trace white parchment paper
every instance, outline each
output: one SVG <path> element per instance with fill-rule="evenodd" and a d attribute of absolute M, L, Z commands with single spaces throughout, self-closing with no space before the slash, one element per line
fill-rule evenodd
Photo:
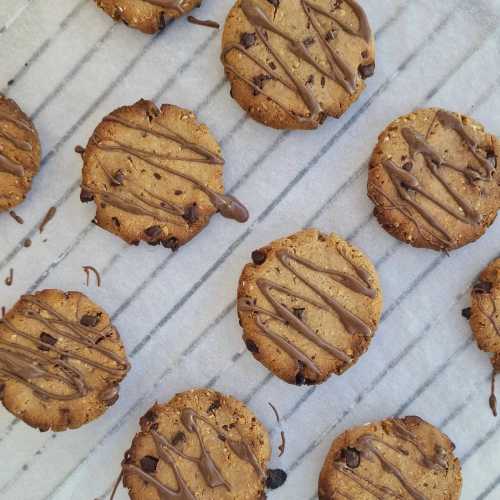
<path fill-rule="evenodd" d="M 246 401 L 270 430 L 276 425 L 267 401 L 271 401 L 282 414 L 287 436 L 287 451 L 274 465 L 290 473 L 285 486 L 269 495 L 271 499 L 308 500 L 315 497 L 318 473 L 333 438 L 348 427 L 393 415 L 417 414 L 442 428 L 455 441 L 464 472 L 463 499 L 500 499 L 500 419 L 493 419 L 488 407 L 489 357 L 478 350 L 460 310 L 468 305 L 469 286 L 483 267 L 500 252 L 499 222 L 477 242 L 447 256 L 402 245 L 379 228 L 366 195 L 366 165 L 377 136 L 390 120 L 418 106 L 436 105 L 470 114 L 500 136 L 500 0 L 363 0 L 377 38 L 377 70 L 365 93 L 341 120 L 330 120 L 315 132 L 283 132 L 267 129 L 247 118 L 230 96 L 219 60 L 220 32 L 178 21 L 158 36 L 150 37 L 114 23 L 89 0 L 0 0 L 0 90 L 17 100 L 33 118 L 40 133 L 44 152 L 43 166 L 28 200 L 16 211 L 27 221 L 21 227 L 6 214 L 0 215 L 0 302 L 9 308 L 24 291 L 51 287 L 81 290 L 112 313 L 134 365 L 122 388 L 120 401 L 100 419 L 76 431 L 57 434 L 35 432 L 0 408 L 0 499 L 5 500 L 88 500 L 108 495 L 123 455 L 138 427 L 138 419 L 154 401 L 167 401 L 175 392 L 198 386 L 210 386 Z M 385 301 L 383 320 L 369 352 L 346 374 L 315 388 L 289 386 L 268 374 L 244 349 L 234 307 L 235 290 L 239 274 L 252 250 L 276 238 L 310 225 L 348 237 L 374 260 L 381 275 Z M 102 117 L 119 106 L 143 97 L 193 108 L 221 141 L 226 161 L 225 178 L 227 188 L 245 201 L 251 212 L 250 222 L 242 226 L 217 217 L 193 242 L 173 255 L 159 247 L 128 247 L 117 238 L 90 224 L 94 208 L 79 202 L 80 160 L 72 148 L 85 142 Z M 233 0 L 206 0 L 195 15 L 223 22 Z M 103 274 L 103 287 L 86 287 L 81 266 L 91 264 Z M 58 206 L 57 215 L 41 236 L 36 225 L 52 205 Z M 16 269 L 13 287 L 2 285 L 10 267 Z M 34 240 L 31 249 L 21 248 L 27 236 Z M 117 498 L 129 498 L 122 489 Z M 273 434 L 276 449 L 279 431 Z"/>

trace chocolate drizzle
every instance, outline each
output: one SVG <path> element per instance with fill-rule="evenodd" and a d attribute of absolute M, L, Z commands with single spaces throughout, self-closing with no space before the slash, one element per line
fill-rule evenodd
<path fill-rule="evenodd" d="M 233 196 L 216 192 L 192 176 L 173 167 L 167 162 L 192 162 L 213 165 L 223 165 L 224 161 L 221 156 L 199 145 L 190 142 L 165 126 L 156 121 L 149 126 L 143 126 L 114 115 L 109 115 L 103 120 L 118 124 L 129 129 L 136 130 L 178 144 L 182 151 L 179 155 L 162 154 L 154 151 L 146 151 L 121 142 L 115 139 L 94 139 L 93 143 L 99 150 L 114 154 L 125 154 L 130 158 L 135 158 L 147 164 L 157 171 L 162 171 L 186 180 L 205 193 L 216 209 L 225 217 L 244 223 L 248 218 L 248 210 Z M 193 222 L 185 219 L 186 207 L 170 202 L 149 190 L 138 187 L 121 171 L 117 181 L 117 176 L 108 171 L 104 164 L 99 163 L 109 180 L 114 191 L 102 190 L 87 185 L 82 186 L 84 190 L 100 197 L 103 202 L 116 208 L 132 214 L 149 216 L 162 223 L 170 223 L 176 225 L 186 226 Z M 186 157 L 185 150 L 190 153 Z"/>
<path fill-rule="evenodd" d="M 268 64 L 251 53 L 250 48 L 240 43 L 233 43 L 226 46 L 222 53 L 222 61 L 226 69 L 251 86 L 255 92 L 263 94 L 295 119 L 309 126 L 316 126 L 324 119 L 324 111 L 318 98 L 310 88 L 296 76 L 294 71 L 281 54 L 272 44 L 267 35 L 268 30 L 286 41 L 288 50 L 300 60 L 305 62 L 319 72 L 322 76 L 338 84 L 346 92 L 351 95 L 355 94 L 359 77 L 357 68 L 353 68 L 338 54 L 319 20 L 318 15 L 328 18 L 341 30 L 350 35 L 362 39 L 366 44 L 367 57 L 371 56 L 372 48 L 372 33 L 365 12 L 355 0 L 345 0 L 358 19 L 358 28 L 354 29 L 329 11 L 310 0 L 300 0 L 300 4 L 309 24 L 314 32 L 306 41 L 297 39 L 284 30 L 278 27 L 256 0 L 242 0 L 240 6 L 248 21 L 252 24 L 259 39 L 265 46 L 275 61 L 284 71 L 286 78 Z M 227 61 L 227 55 L 232 51 L 237 51 L 243 54 L 263 70 L 265 74 L 296 94 L 303 102 L 310 113 L 306 116 L 292 114 L 281 100 L 269 94 L 250 79 L 246 77 Z M 318 42 L 329 65 L 319 64 L 307 48 Z"/>
<path fill-rule="evenodd" d="M 402 457 L 409 457 L 409 452 L 401 447 L 393 445 L 371 433 L 366 433 L 358 438 L 353 446 L 360 452 L 361 459 L 379 463 L 382 471 L 391 475 L 399 482 L 409 496 L 416 500 L 430 500 L 412 484 L 410 480 L 401 469 L 385 456 L 383 449 L 388 449 Z M 448 470 L 447 455 L 445 449 L 439 445 L 435 446 L 434 456 L 429 456 L 420 445 L 416 436 L 406 427 L 402 421 L 392 420 L 390 426 L 391 432 L 399 439 L 409 444 L 417 451 L 421 458 L 417 463 L 422 467 L 430 470 L 443 471 Z M 355 483 L 363 490 L 379 500 L 385 500 L 389 498 L 407 498 L 396 491 L 372 479 L 373 473 L 369 479 L 359 471 L 359 467 L 352 468 L 339 460 L 334 463 L 335 469 Z M 347 498 L 352 498 L 346 493 L 339 491 L 337 492 Z"/>
<path fill-rule="evenodd" d="M 177 489 L 173 489 L 162 483 L 154 477 L 153 473 L 146 472 L 136 465 L 130 463 L 126 460 L 123 465 L 124 473 L 130 472 L 138 475 L 145 481 L 155 487 L 161 500 L 195 500 L 196 496 L 189 487 L 180 470 L 176 460 L 177 457 L 196 465 L 208 486 L 213 489 L 223 486 L 229 493 L 232 487 L 224 477 L 222 472 L 212 457 L 200 431 L 199 422 L 202 422 L 212 429 L 217 436 L 237 457 L 251 465 L 254 469 L 260 481 L 265 480 L 265 475 L 256 457 L 248 444 L 243 439 L 237 440 L 230 438 L 228 434 L 211 423 L 208 419 L 201 416 L 194 410 L 186 407 L 181 413 L 181 422 L 188 432 L 195 435 L 200 446 L 201 452 L 199 458 L 188 455 L 172 444 L 161 434 L 152 427 L 149 432 L 153 439 L 159 459 L 171 467 L 177 482 Z"/>
<path fill-rule="evenodd" d="M 102 330 L 82 325 L 78 316 L 73 320 L 64 316 L 49 305 L 33 295 L 26 295 L 22 297 L 23 306 L 16 312 L 27 322 L 35 322 L 45 330 L 38 336 L 33 336 L 17 326 L 4 316 L 0 322 L 0 375 L 19 382 L 30 388 L 37 397 L 44 400 L 73 400 L 85 396 L 90 389 L 81 370 L 77 368 L 80 363 L 120 378 L 129 370 L 129 363 L 114 352 L 99 345 L 100 341 L 113 333 L 113 327 L 109 324 Z M 79 352 L 82 348 L 90 349 L 100 354 L 100 358 L 106 358 L 107 362 L 96 361 Z M 10 342 L 5 335 L 1 335 L 3 330 L 33 344 L 33 348 L 24 343 Z M 57 346 L 61 340 L 69 340 L 80 346 L 72 351 Z M 113 385 L 112 392 L 104 391 L 103 400 L 109 401 L 117 396 L 117 388 Z M 57 390 L 45 388 L 49 382 L 56 383 Z"/>
<path fill-rule="evenodd" d="M 465 198 L 456 191 L 443 175 L 443 167 L 461 173 L 469 182 L 474 183 L 478 181 L 491 181 L 494 168 L 487 158 L 482 156 L 478 145 L 465 129 L 460 119 L 451 113 L 443 110 L 438 110 L 428 132 L 437 121 L 445 128 L 453 130 L 462 138 L 473 156 L 480 165 L 481 169 L 470 165 L 463 166 L 450 163 L 442 158 L 429 143 L 427 138 L 410 128 L 406 127 L 402 129 L 401 133 L 409 148 L 412 162 L 419 153 L 423 156 L 426 166 L 432 177 L 438 181 L 455 203 L 456 207 L 444 202 L 427 190 L 419 179 L 411 173 L 411 161 L 400 167 L 391 159 L 384 160 L 382 164 L 396 190 L 401 203 L 391 198 L 375 185 L 371 186 L 389 202 L 391 208 L 398 210 L 414 224 L 422 238 L 429 241 L 427 233 L 440 242 L 444 250 L 450 248 L 454 245 L 453 237 L 444 225 L 423 205 L 419 199 L 426 199 L 441 210 L 461 222 L 468 225 L 476 225 L 481 223 L 481 214 L 473 208 Z M 429 230 L 420 223 L 413 213 L 411 209 L 415 211 L 431 229 Z M 383 205 L 378 205 L 384 208 L 388 208 Z"/>
<path fill-rule="evenodd" d="M 182 5 L 184 2 L 184 0 L 143 0 L 150 4 L 155 6 L 162 7 L 162 8 L 175 10 L 178 14 L 183 14 L 184 12 Z"/>
<path fill-rule="evenodd" d="M 19 177 L 23 177 L 25 174 L 25 165 L 19 163 L 1 153 L 0 154 L 0 173 L 7 173 Z M 18 138 L 8 131 L 0 127 L 0 137 L 8 141 L 12 144 L 19 150 L 30 153 L 32 152 L 32 145 L 27 141 Z M 0 111 L 0 122 L 8 122 L 20 129 L 31 134 L 35 134 L 33 128 L 25 121 L 17 119 L 6 113 Z"/>
<path fill-rule="evenodd" d="M 264 335 L 271 340 L 296 361 L 299 374 L 304 366 L 317 375 L 321 376 L 320 368 L 305 352 L 288 340 L 273 331 L 262 317 L 267 317 L 284 325 L 289 326 L 327 353 L 349 365 L 353 361 L 346 353 L 320 337 L 303 319 L 301 315 L 297 314 L 274 297 L 271 292 L 275 290 L 292 298 L 296 298 L 324 311 L 332 311 L 339 319 L 349 334 L 361 334 L 367 337 L 373 335 L 370 327 L 360 318 L 348 310 L 337 300 L 319 288 L 292 265 L 292 261 L 309 269 L 329 276 L 336 282 L 356 293 L 371 298 L 376 297 L 376 291 L 370 286 L 368 273 L 363 269 L 355 265 L 340 254 L 350 265 L 354 269 L 356 276 L 335 270 L 322 267 L 287 250 L 279 250 L 276 255 L 279 261 L 294 277 L 303 283 L 322 300 L 318 301 L 299 294 L 293 290 L 267 279 L 259 278 L 256 283 L 261 292 L 270 304 L 273 310 L 266 309 L 257 305 L 250 299 L 246 297 L 239 298 L 239 310 L 255 313 L 255 320 Z"/>

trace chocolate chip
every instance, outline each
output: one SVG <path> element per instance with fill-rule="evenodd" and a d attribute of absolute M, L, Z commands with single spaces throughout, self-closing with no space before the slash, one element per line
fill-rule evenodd
<path fill-rule="evenodd" d="M 119 228 L 121 224 L 120 223 L 119 219 L 116 217 L 112 217 L 112 221 L 113 225 L 114 225 L 118 228 Z"/>
<path fill-rule="evenodd" d="M 154 176 L 157 180 L 161 180 L 161 178 L 162 178 L 160 174 L 155 172 L 154 175 Z"/>
<path fill-rule="evenodd" d="M 159 238 L 162 234 L 162 230 L 160 226 L 156 225 L 147 228 L 144 232 L 148 238 L 155 239 Z"/>
<path fill-rule="evenodd" d="M 298 319 L 302 320 L 304 316 L 305 310 L 305 308 L 301 308 L 295 307 L 292 310 L 293 313 Z"/>
<path fill-rule="evenodd" d="M 253 46 L 256 42 L 256 34 L 247 32 L 241 35 L 240 42 L 242 46 L 246 49 L 247 49 Z"/>
<path fill-rule="evenodd" d="M 298 371 L 295 378 L 295 383 L 297 386 L 301 386 L 305 384 L 306 380 L 303 372 L 302 369 Z"/>
<path fill-rule="evenodd" d="M 94 194 L 90 190 L 83 188 L 82 187 L 80 195 L 80 199 L 82 203 L 86 203 L 90 202 L 94 200 Z"/>
<path fill-rule="evenodd" d="M 407 162 L 402 165 L 402 167 L 403 169 L 408 172 L 412 170 L 413 166 L 414 165 L 410 162 Z"/>
<path fill-rule="evenodd" d="M 475 284 L 472 291 L 475 293 L 483 294 L 484 293 L 490 293 L 493 286 L 491 282 L 480 282 L 476 284 Z"/>
<path fill-rule="evenodd" d="M 154 473 L 156 470 L 159 459 L 155 457 L 148 455 L 142 458 L 141 457 L 140 463 L 142 470 L 147 473 Z"/>
<path fill-rule="evenodd" d="M 332 30 L 331 30 L 327 32 L 325 36 L 325 40 L 328 42 L 334 40 L 335 36 L 335 32 Z"/>
<path fill-rule="evenodd" d="M 212 402 L 207 410 L 207 413 L 213 413 L 221 407 L 221 403 L 219 399 L 216 400 Z"/>
<path fill-rule="evenodd" d="M 58 340 L 47 333 L 43 332 L 40 335 L 40 340 L 46 344 L 52 345 L 52 346 L 56 344 Z"/>
<path fill-rule="evenodd" d="M 248 350 L 253 353 L 258 353 L 259 351 L 258 347 L 254 341 L 249 339 L 245 339 L 245 343 Z"/>
<path fill-rule="evenodd" d="M 99 321 L 99 319 L 100 315 L 85 315 L 81 317 L 80 322 L 83 326 L 90 327 L 95 327 Z"/>
<path fill-rule="evenodd" d="M 268 2 L 269 3 L 275 7 L 276 8 L 278 8 L 280 4 L 280 0 L 267 0 Z"/>
<path fill-rule="evenodd" d="M 12 79 L 8 81 L 7 84 L 9 86 L 11 86 L 14 82 L 16 80 Z"/>
<path fill-rule="evenodd" d="M 174 193 L 177 197 L 178 196 L 183 194 L 183 191 L 179 190 L 175 190 Z"/>
<path fill-rule="evenodd" d="M 310 74 L 307 79 L 305 83 L 307 85 L 312 85 L 314 82 L 314 75 L 312 74 Z"/>
<path fill-rule="evenodd" d="M 125 176 L 122 170 L 120 169 L 116 171 L 111 178 L 111 184 L 114 186 L 119 186 L 123 185 L 123 183 Z"/>
<path fill-rule="evenodd" d="M 263 264 L 266 260 L 267 256 L 263 251 L 260 250 L 256 250 L 252 252 L 251 257 L 255 265 L 259 265 Z"/>
<path fill-rule="evenodd" d="M 178 431 L 174 436 L 171 441 L 171 443 L 173 446 L 177 446 L 179 444 L 186 442 L 186 436 L 182 431 Z"/>
<path fill-rule="evenodd" d="M 166 248 L 168 248 L 172 250 L 172 251 L 176 251 L 179 247 L 179 243 L 177 238 L 175 237 L 171 237 L 167 239 L 162 241 L 161 244 Z"/>
<path fill-rule="evenodd" d="M 463 308 L 461 315 L 468 320 L 471 316 L 471 308 L 469 307 L 464 309 Z"/>
<path fill-rule="evenodd" d="M 307 47 L 308 47 L 314 44 L 315 42 L 315 41 L 314 37 L 310 36 L 303 40 L 303 44 Z"/>
<path fill-rule="evenodd" d="M 199 218 L 197 205 L 195 203 L 185 208 L 184 214 L 182 216 L 186 221 L 189 225 L 191 225 L 195 223 L 198 219 Z"/>
<path fill-rule="evenodd" d="M 266 486 L 269 489 L 273 490 L 278 488 L 282 486 L 285 482 L 287 478 L 287 473 L 280 469 L 269 469 L 267 473 Z"/>
<path fill-rule="evenodd" d="M 270 64 L 269 65 L 271 69 L 276 70 L 277 68 L 276 64 L 272 61 L 268 63 Z"/>
<path fill-rule="evenodd" d="M 364 79 L 371 77 L 374 74 L 375 70 L 375 63 L 371 63 L 373 64 L 364 65 L 360 65 L 358 69 L 360 76 Z"/>
<path fill-rule="evenodd" d="M 321 85 L 324 89 L 326 82 L 326 80 L 324 76 L 322 76 L 321 79 Z"/>
<path fill-rule="evenodd" d="M 272 80 L 272 76 L 265 74 L 261 74 L 259 75 L 258 75 L 253 78 L 253 82 L 255 86 L 262 90 L 264 85 L 264 81 Z M 258 90 L 254 88 L 253 91 L 254 96 L 255 95 L 259 95 L 259 91 Z"/>
<path fill-rule="evenodd" d="M 344 448 L 342 451 L 342 455 L 345 460 L 346 464 L 349 468 L 355 468 L 359 467 L 360 463 L 360 454 L 358 450 L 354 448 L 348 447 L 349 448 Z"/>

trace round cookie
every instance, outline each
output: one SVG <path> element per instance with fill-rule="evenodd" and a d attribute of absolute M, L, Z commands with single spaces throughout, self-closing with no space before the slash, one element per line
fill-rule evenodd
<path fill-rule="evenodd" d="M 386 498 L 448 500 L 459 500 L 462 483 L 460 462 L 453 454 L 455 447 L 448 437 L 419 417 L 409 416 L 404 418 L 395 418 L 350 429 L 335 439 L 327 456 L 319 478 L 319 500 L 347 499 L 368 500 L 375 498 Z"/>
<path fill-rule="evenodd" d="M 57 290 L 45 290 L 31 295 L 24 295 L 0 322 L 0 397 L 6 409 L 31 426 L 46 431 L 50 429 L 57 431 L 77 428 L 103 414 L 119 398 L 119 384 L 130 369 L 122 342 L 108 315 L 84 295 L 78 292 L 64 292 Z"/>
<path fill-rule="evenodd" d="M 116 21 L 121 21 L 128 26 L 139 30 L 145 33 L 152 34 L 164 28 L 171 21 L 189 12 L 196 7 L 201 5 L 202 0 L 95 0 L 98 6 Z"/>
<path fill-rule="evenodd" d="M 496 137 L 487 133 L 482 126 L 469 117 L 439 109 L 420 109 L 392 122 L 381 135 L 371 158 L 368 180 L 368 195 L 375 204 L 374 213 L 382 227 L 396 238 L 413 246 L 445 251 L 456 249 L 479 238 L 493 222 L 500 207 L 500 171 L 497 167 L 500 154 L 500 144 Z"/>
<path fill-rule="evenodd" d="M 315 229 L 307 229 L 293 235 L 276 241 L 252 253 L 253 263 L 246 265 L 240 277 L 238 292 L 238 314 L 244 333 L 243 338 L 249 351 L 272 372 L 285 381 L 296 385 L 321 383 L 334 373 L 339 375 L 351 367 L 368 348 L 379 321 L 382 307 L 382 295 L 376 270 L 369 260 L 357 249 L 334 234 L 324 235 Z"/>
<path fill-rule="evenodd" d="M 187 242 L 207 225 L 212 215 L 218 211 L 224 216 L 242 222 L 248 220 L 248 212 L 233 196 L 223 194 L 223 161 L 220 147 L 206 126 L 199 123 L 193 113 L 173 105 L 162 105 L 159 110 L 151 101 L 141 100 L 132 105 L 119 108 L 104 118 L 91 137 L 85 150 L 77 148 L 83 158 L 81 202 L 95 201 L 97 210 L 95 221 L 99 226 L 119 236 L 130 244 L 138 244 L 142 240 L 153 245 L 161 244 L 174 250 Z"/>
<path fill-rule="evenodd" d="M 207 389 L 197 389 L 178 394 L 166 404 L 155 404 L 140 420 L 141 431 L 135 436 L 130 450 L 126 452 L 123 464 L 123 482 L 133 500 L 160 500 L 166 498 L 217 500 L 262 500 L 265 486 L 267 466 L 271 453 L 268 434 L 264 427 L 244 404 L 231 397 Z"/>
<path fill-rule="evenodd" d="M 360 95 L 365 87 L 364 80 L 375 72 L 375 50 L 374 39 L 367 17 L 360 4 L 355 0 L 238 0 L 227 17 L 222 42 L 222 61 L 231 84 L 231 95 L 254 119 L 268 126 L 280 129 L 313 129 L 318 127 L 327 116 L 340 117 Z"/>
<path fill-rule="evenodd" d="M 31 121 L 14 101 L 0 94 L 0 212 L 5 211 L 20 204 L 25 198 L 31 187 L 33 177 L 37 174 L 40 167 L 41 155 L 41 148 L 38 135 Z"/>
<path fill-rule="evenodd" d="M 493 354 L 491 361 L 493 366 L 492 391 L 490 403 L 493 412 L 496 417 L 496 400 L 494 388 L 494 382 L 496 374 L 500 372 L 500 257 L 491 262 L 481 274 L 477 283 L 473 286 L 471 294 L 471 307 L 468 313 L 470 324 L 478 345 L 481 350 Z"/>

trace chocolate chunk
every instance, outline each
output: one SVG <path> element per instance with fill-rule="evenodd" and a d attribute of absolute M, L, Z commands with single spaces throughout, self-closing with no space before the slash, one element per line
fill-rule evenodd
<path fill-rule="evenodd" d="M 258 353 L 259 351 L 258 347 L 254 341 L 249 339 L 245 339 L 245 343 L 248 350 L 253 353 Z"/>
<path fill-rule="evenodd" d="M 111 184 L 114 186 L 119 186 L 123 185 L 123 183 L 125 176 L 123 173 L 124 172 L 120 169 L 116 171 L 111 178 Z"/>
<path fill-rule="evenodd" d="M 280 4 L 280 0 L 267 0 L 268 2 L 269 3 L 275 7 L 276 8 L 278 8 Z"/>
<path fill-rule="evenodd" d="M 276 64 L 272 61 L 268 63 L 270 64 L 269 65 L 271 69 L 276 70 L 277 68 Z"/>
<path fill-rule="evenodd" d="M 375 70 L 375 63 L 371 63 L 373 64 L 364 65 L 360 65 L 358 69 L 360 76 L 364 79 L 371 77 L 374 74 Z"/>
<path fill-rule="evenodd" d="M 219 399 L 216 400 L 212 402 L 207 410 L 207 413 L 213 413 L 221 407 L 221 403 Z"/>
<path fill-rule="evenodd" d="M 300 308 L 294 307 L 292 310 L 293 313 L 298 319 L 303 320 L 304 315 L 305 311 L 305 308 Z"/>
<path fill-rule="evenodd" d="M 280 469 L 269 469 L 267 473 L 266 486 L 269 489 L 273 490 L 278 488 L 282 486 L 285 482 L 287 478 L 286 472 Z"/>
<path fill-rule="evenodd" d="M 40 340 L 46 344 L 52 345 L 52 346 L 56 344 L 57 343 L 57 339 L 53 337 L 50 334 L 43 332 L 40 335 Z"/>
<path fill-rule="evenodd" d="M 186 208 L 182 217 L 186 220 L 186 222 L 190 225 L 194 224 L 198 219 L 198 209 L 196 203 L 194 203 Z"/>
<path fill-rule="evenodd" d="M 179 190 L 175 190 L 174 193 L 177 197 L 178 196 L 183 194 L 183 191 Z"/>
<path fill-rule="evenodd" d="M 403 169 L 408 172 L 412 170 L 413 166 L 414 165 L 410 162 L 407 162 L 402 165 L 402 167 Z"/>
<path fill-rule="evenodd" d="M 150 410 L 141 418 L 148 422 L 153 422 L 155 421 L 157 417 L 154 411 L 152 410 Z"/>
<path fill-rule="evenodd" d="M 260 250 L 256 250 L 252 252 L 251 257 L 255 265 L 259 265 L 263 264 L 266 260 L 267 256 L 263 251 Z"/>
<path fill-rule="evenodd" d="M 325 36 L 325 40 L 328 42 L 334 40 L 335 36 L 335 32 L 333 30 L 329 30 L 326 34 Z"/>
<path fill-rule="evenodd" d="M 144 472 L 149 473 L 154 473 L 156 470 L 159 459 L 155 457 L 148 455 L 140 459 L 140 462 L 141 468 Z"/>
<path fill-rule="evenodd" d="M 186 442 L 186 436 L 182 431 L 178 431 L 174 436 L 171 441 L 171 443 L 173 446 L 177 446 L 179 444 Z"/>
<path fill-rule="evenodd" d="M 493 286 L 491 282 L 480 282 L 476 284 L 475 284 L 473 288 L 473 293 L 479 293 L 481 294 L 486 293 L 490 293 Z"/>
<path fill-rule="evenodd" d="M 81 317 L 80 322 L 83 326 L 90 327 L 95 327 L 99 321 L 100 315 L 85 315 Z"/>
<path fill-rule="evenodd" d="M 471 308 L 469 307 L 464 309 L 463 308 L 461 315 L 468 320 L 471 316 Z"/>
<path fill-rule="evenodd" d="M 83 188 L 82 187 L 80 195 L 80 199 L 82 203 L 86 203 L 90 202 L 94 200 L 94 194 L 90 190 Z"/>
<path fill-rule="evenodd" d="M 355 468 L 359 467 L 360 463 L 360 457 L 361 459 L 360 453 L 357 449 L 349 447 L 348 448 L 344 448 L 342 451 L 342 455 L 345 460 L 346 465 L 350 468 Z"/>
<path fill-rule="evenodd" d="M 256 34 L 247 32 L 242 34 L 240 40 L 241 45 L 246 49 L 248 49 L 253 46 L 256 42 Z"/>
<path fill-rule="evenodd" d="M 147 228 L 144 232 L 148 238 L 155 239 L 159 238 L 162 234 L 162 230 L 160 226 L 156 225 Z"/>
<path fill-rule="evenodd" d="M 272 79 L 273 78 L 269 75 L 265 74 L 262 74 L 258 75 L 253 78 L 253 82 L 258 88 L 262 90 L 264 85 L 264 82 Z M 254 95 L 258 95 L 259 91 L 255 89 L 254 87 L 253 92 Z"/>
<path fill-rule="evenodd" d="M 168 248 L 172 250 L 172 251 L 176 251 L 179 247 L 178 239 L 175 237 L 171 237 L 167 239 L 162 241 L 161 244 L 166 248 Z"/>

